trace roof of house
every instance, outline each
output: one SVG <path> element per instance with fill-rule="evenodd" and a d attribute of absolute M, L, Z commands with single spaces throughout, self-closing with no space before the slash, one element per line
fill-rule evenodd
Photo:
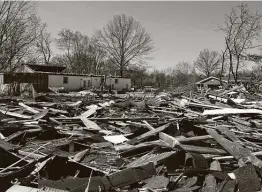
<path fill-rule="evenodd" d="M 59 73 L 66 69 L 66 67 L 64 66 L 60 66 L 44 65 L 28 64 L 25 65 L 34 71 L 37 72 L 55 72 Z"/>
<path fill-rule="evenodd" d="M 213 76 L 209 76 L 211 77 L 208 77 L 197 82 L 194 84 L 201 84 L 211 80 L 214 79 L 218 81 L 220 81 L 220 79 Z M 224 81 L 223 79 L 222 81 L 226 83 L 225 79 Z"/>
<path fill-rule="evenodd" d="M 131 79 L 127 77 L 112 76 L 98 75 L 90 74 L 74 73 L 69 73 L 61 72 L 63 73 L 57 72 L 49 72 L 35 71 L 35 73 L 40 74 L 55 75 L 71 76 L 77 76 L 92 77 L 104 77 L 108 79 L 110 78 L 115 79 L 115 78 L 120 79 Z M 29 74 L 31 73 L 23 72 L 18 72 L 20 71 L 12 73 L 14 75 L 23 73 L 25 74 Z M 0 73 L 1 74 L 11 74 L 9 73 Z"/>

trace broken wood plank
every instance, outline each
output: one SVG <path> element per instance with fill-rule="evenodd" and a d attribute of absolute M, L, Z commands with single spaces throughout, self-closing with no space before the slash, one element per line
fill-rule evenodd
<path fill-rule="evenodd" d="M 213 139 L 212 136 L 208 135 L 204 135 L 202 136 L 198 136 L 186 138 L 174 138 L 176 139 L 181 143 L 187 143 L 197 141 L 205 140 L 209 139 Z"/>
<path fill-rule="evenodd" d="M 37 114 L 33 116 L 33 120 L 37 120 L 41 119 L 46 116 L 49 111 L 49 109 L 46 109 Z"/>
<path fill-rule="evenodd" d="M 68 114 L 68 112 L 64 110 L 54 109 L 56 108 L 52 108 L 48 107 L 50 108 L 44 107 L 44 109 L 48 110 L 55 113 Z"/>
<path fill-rule="evenodd" d="M 131 145 L 124 143 L 126 144 L 122 144 L 114 146 L 115 150 L 120 152 L 122 151 L 126 151 L 133 150 L 145 147 L 154 146 L 158 146 L 167 147 L 167 145 L 163 142 L 159 140 L 154 141 L 146 142 L 135 145 Z"/>
<path fill-rule="evenodd" d="M 75 178 L 73 179 L 66 179 L 54 181 L 52 180 L 38 180 L 38 188 L 49 187 L 57 189 L 64 190 L 68 191 L 68 190 L 76 192 L 84 192 L 88 184 L 89 178 Z M 112 187 L 112 186 L 109 181 L 108 178 L 104 178 L 99 176 L 94 176 L 96 177 L 92 177 L 89 183 L 89 192 L 109 191 Z"/>
<path fill-rule="evenodd" d="M 234 156 L 214 156 L 216 157 L 211 157 L 212 159 L 217 160 L 227 160 L 234 159 Z M 252 152 L 252 156 L 253 155 L 261 157 L 262 155 L 262 151 L 257 151 L 259 152 Z"/>
<path fill-rule="evenodd" d="M 170 126 L 170 123 L 169 123 L 167 124 L 166 124 L 155 129 L 147 132 L 135 138 L 130 140 L 128 143 L 133 145 L 140 141 L 149 137 L 155 135 L 160 132 L 163 131 Z"/>
<path fill-rule="evenodd" d="M 24 132 L 26 131 L 18 131 L 10 135 L 4 139 L 7 143 L 8 142 L 26 133 Z"/>
<path fill-rule="evenodd" d="M 33 117 L 29 116 L 20 114 L 13 112 L 6 111 L 2 110 L 0 110 L 0 111 L 2 114 L 11 116 L 23 119 L 30 119 Z"/>
<path fill-rule="evenodd" d="M 223 109 L 207 110 L 204 111 L 202 115 L 204 116 L 209 115 L 221 115 L 238 114 L 262 114 L 262 110 L 254 109 L 245 109 L 229 108 L 223 108 Z"/>
<path fill-rule="evenodd" d="M 155 166 L 159 164 L 157 163 L 160 163 L 164 160 L 168 158 L 176 153 L 176 151 L 170 151 L 172 152 L 167 152 L 154 154 L 150 154 L 150 153 L 143 156 L 133 161 L 127 165 L 125 166 L 128 168 L 135 167 L 147 164 L 149 162 L 153 162 Z"/>
<path fill-rule="evenodd" d="M 141 166 L 129 168 L 123 170 L 112 174 L 108 176 L 110 182 L 114 188 L 127 186 L 131 184 L 136 183 L 147 178 L 148 178 L 153 175 L 156 174 L 156 170 L 153 162 L 148 163 L 148 164 Z"/>
<path fill-rule="evenodd" d="M 241 147 L 240 145 L 234 142 L 232 142 L 228 140 L 222 136 L 218 134 L 215 130 L 210 129 L 206 129 L 209 134 L 226 150 L 236 159 L 239 161 L 240 166 L 242 166 L 248 161 L 257 166 L 261 168 L 262 166 L 262 161 L 259 159 L 254 155 L 253 155 L 249 149 Z"/>
<path fill-rule="evenodd" d="M 85 112 L 80 115 L 80 119 L 82 115 L 84 117 L 86 118 L 94 114 L 94 112 L 95 114 L 98 108 L 98 106 L 94 105 L 93 106 L 89 106 L 89 109 Z"/>
<path fill-rule="evenodd" d="M 101 128 L 94 122 L 88 119 L 84 116 L 80 116 L 80 117 L 82 121 L 86 127 L 87 128 L 93 130 L 101 130 Z"/>
<path fill-rule="evenodd" d="M 162 132 L 159 135 L 160 139 L 164 141 L 166 143 L 172 148 L 178 147 L 179 148 L 186 151 L 191 152 L 201 153 L 214 154 L 227 154 L 227 152 L 226 151 L 222 149 L 210 148 L 197 146 L 187 145 L 181 144 L 178 140 L 171 136 Z"/>
<path fill-rule="evenodd" d="M 144 120 L 142 121 L 149 130 L 154 130 L 155 128 L 150 125 L 146 120 Z"/>
<path fill-rule="evenodd" d="M 28 106 L 21 102 L 19 102 L 18 105 L 22 106 L 22 107 L 31 112 L 35 114 L 38 114 L 40 112 L 38 111 L 33 108 Z"/>
<path fill-rule="evenodd" d="M 79 101 L 72 103 L 68 103 L 67 105 L 71 107 L 75 107 L 79 106 L 82 102 L 83 101 Z"/>
<path fill-rule="evenodd" d="M 218 129 L 221 133 L 229 138 L 229 139 L 237 144 L 239 144 L 239 147 L 241 147 L 241 145 L 244 145 L 242 141 L 232 132 L 227 128 L 223 126 L 219 126 Z"/>
<path fill-rule="evenodd" d="M 159 117 L 142 117 L 126 118 L 110 118 L 104 117 L 106 118 L 88 118 L 89 120 L 94 121 L 106 121 L 104 122 L 113 121 L 140 121 L 144 120 L 151 121 L 158 121 L 159 119 Z M 80 119 L 80 116 L 76 117 L 61 117 L 55 118 L 53 119 L 60 120 L 69 120 Z"/>
<path fill-rule="evenodd" d="M 15 145 L 8 142 L 4 140 L 0 140 L 0 148 L 1 148 L 7 151 L 15 150 L 20 148 L 20 146 Z"/>

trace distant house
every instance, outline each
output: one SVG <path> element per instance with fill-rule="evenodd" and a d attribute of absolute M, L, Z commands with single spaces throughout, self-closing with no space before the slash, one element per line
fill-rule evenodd
<path fill-rule="evenodd" d="M 198 91 L 210 89 L 219 89 L 220 85 L 221 87 L 220 80 L 221 79 L 212 76 L 207 78 L 206 78 L 199 81 L 195 83 L 197 86 Z M 227 84 L 227 81 L 223 80 L 222 79 L 222 83 L 223 85 Z"/>
<path fill-rule="evenodd" d="M 107 85 L 105 86 L 111 87 L 112 90 L 116 90 L 120 91 L 125 90 L 131 90 L 131 79 L 127 78 L 115 77 L 107 77 L 103 75 L 82 74 L 74 73 L 66 73 L 62 72 L 67 68 L 63 66 L 40 65 L 36 65 L 26 64 L 20 67 L 15 73 L 4 73 L 0 75 L 0 84 L 9 84 L 14 82 L 21 83 L 29 83 L 33 84 L 36 89 L 41 92 L 42 91 L 48 90 L 48 87 L 62 87 L 66 90 L 71 91 L 82 89 L 95 88 L 101 88 L 102 85 Z"/>
<path fill-rule="evenodd" d="M 212 76 L 207 78 L 206 78 L 199 81 L 195 83 L 197 86 L 198 91 L 210 89 L 219 89 L 220 85 L 220 79 Z M 245 86 L 245 87 L 254 86 L 253 84 L 251 86 L 251 81 L 250 77 L 239 77 L 236 83 L 232 75 L 228 81 L 228 76 L 224 77 L 223 77 L 222 80 L 223 88 L 225 85 L 232 86 L 237 85 L 241 85 L 241 84 Z M 257 83 L 258 82 L 254 82 L 252 83 Z"/>

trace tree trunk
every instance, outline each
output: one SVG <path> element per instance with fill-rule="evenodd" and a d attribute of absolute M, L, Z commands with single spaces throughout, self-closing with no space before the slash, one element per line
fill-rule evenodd
<path fill-rule="evenodd" d="M 124 68 L 121 64 L 120 71 L 120 77 L 123 77 L 124 69 Z"/>
<path fill-rule="evenodd" d="M 223 52 L 222 50 L 222 63 L 220 75 L 220 85 L 223 86 L 222 80 L 222 76 L 224 71 L 224 67 L 225 57 L 226 50 Z"/>
<path fill-rule="evenodd" d="M 236 79 L 235 77 L 235 80 L 237 84 L 238 76 L 238 71 L 240 63 L 240 59 L 238 55 L 237 60 L 237 64 L 235 74 Z"/>

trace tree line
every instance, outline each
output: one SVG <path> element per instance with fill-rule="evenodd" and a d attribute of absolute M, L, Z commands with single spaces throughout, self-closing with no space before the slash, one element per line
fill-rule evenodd
<path fill-rule="evenodd" d="M 66 65 L 68 71 L 78 73 L 91 73 L 95 74 L 108 73 L 112 73 L 123 76 L 125 71 L 131 64 L 141 62 L 154 48 L 153 42 L 150 36 L 137 20 L 132 17 L 124 14 L 114 16 L 112 20 L 104 27 L 90 37 L 78 31 L 74 31 L 69 29 L 61 29 L 57 38 L 52 38 L 50 33 L 47 30 L 47 25 L 43 23 L 36 13 L 36 3 L 27 1 L 4 1 L 0 3 L 0 59 L 1 71 L 13 71 L 23 63 L 41 63 L 51 65 Z M 53 54 L 51 43 L 54 44 L 57 48 L 61 50 L 62 54 Z"/>
<path fill-rule="evenodd" d="M 202 77 L 216 76 L 221 79 L 227 77 L 228 79 L 233 79 L 237 82 L 239 75 L 249 61 L 253 61 L 258 64 L 249 73 L 253 78 L 258 79 L 262 73 L 261 60 L 261 55 L 257 54 L 251 54 L 253 49 L 260 47 L 259 43 L 262 26 L 261 23 L 261 14 L 251 11 L 247 5 L 243 4 L 233 7 L 225 17 L 224 23 L 217 29 L 224 34 L 224 48 L 220 51 L 204 48 L 193 63 L 185 62 L 187 61 L 180 62 L 171 68 L 160 70 L 153 70 L 146 64 L 146 60 L 150 58 L 149 54 L 155 50 L 153 40 L 142 24 L 131 16 L 123 14 L 114 16 L 110 22 L 105 26 L 98 30 L 90 37 L 78 31 L 74 31 L 70 29 L 61 29 L 54 39 L 47 30 L 47 24 L 42 22 L 37 15 L 36 10 L 37 3 L 28 1 L 2 1 L 0 4 L 0 70 L 3 72 L 13 72 L 22 64 L 26 63 L 33 64 L 60 65 L 66 66 L 68 72 L 126 76 L 131 77 L 134 84 L 138 86 L 149 85 L 160 87 L 166 87 L 193 86 L 194 82 Z M 55 54 L 52 47 L 55 46 L 62 52 L 59 54 Z"/>
<path fill-rule="evenodd" d="M 204 48 L 199 54 L 195 61 L 191 63 L 187 62 L 181 62 L 172 68 L 160 70 L 155 70 L 149 73 L 145 73 L 143 76 L 154 77 L 156 81 L 155 86 L 158 84 L 165 88 L 185 86 L 192 91 L 195 81 L 212 76 L 219 77 L 222 86 L 222 80 L 226 80 L 228 81 L 233 80 L 236 84 L 242 77 L 248 77 L 252 83 L 256 83 L 262 80 L 262 54 L 253 54 L 253 50 L 259 48 L 262 52 L 261 37 L 260 35 L 262 27 L 261 20 L 262 15 L 257 12 L 252 12 L 246 4 L 243 3 L 232 8 L 229 13 L 225 15 L 225 19 L 223 25 L 218 27 L 218 30 L 224 34 L 224 48 L 220 51 Z M 255 64 L 250 71 L 247 67 L 252 60 Z M 184 68 L 188 70 L 180 70 Z"/>

